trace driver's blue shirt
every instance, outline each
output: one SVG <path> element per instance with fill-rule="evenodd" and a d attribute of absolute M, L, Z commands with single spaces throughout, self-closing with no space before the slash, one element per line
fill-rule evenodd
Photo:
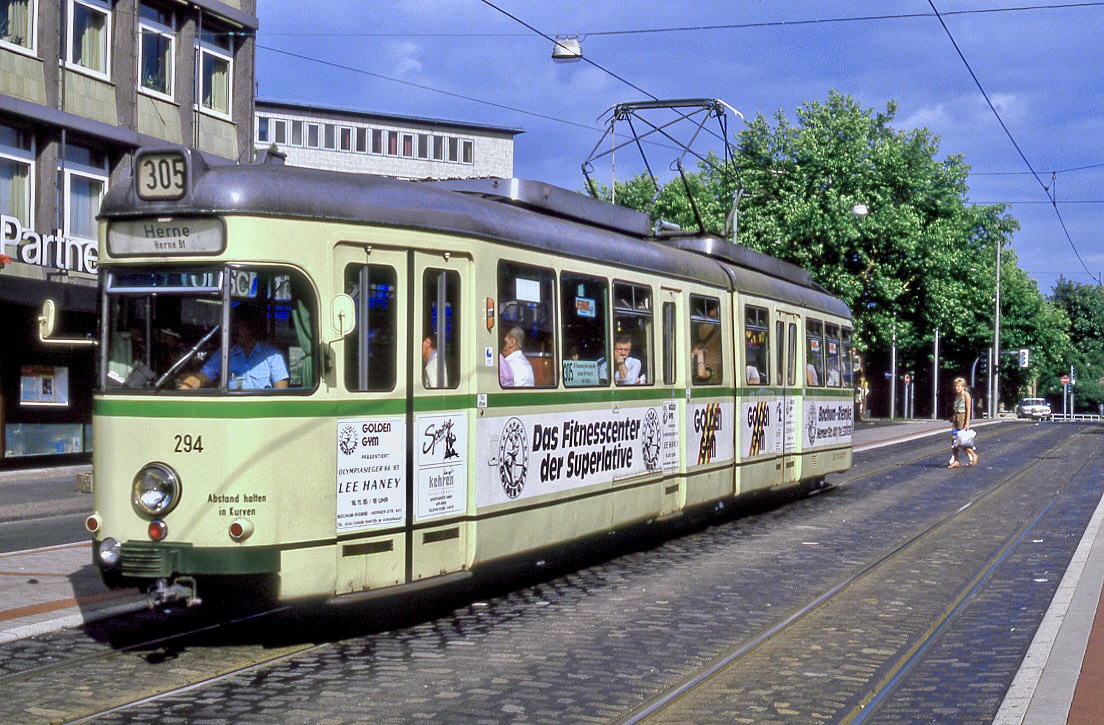
<path fill-rule="evenodd" d="M 255 390 L 273 388 L 277 382 L 290 378 L 289 373 L 282 353 L 276 347 L 257 341 L 248 357 L 239 345 L 232 345 L 229 359 L 230 389 Z M 220 375 L 221 357 L 216 351 L 201 369 L 202 373 L 212 380 L 217 380 Z"/>

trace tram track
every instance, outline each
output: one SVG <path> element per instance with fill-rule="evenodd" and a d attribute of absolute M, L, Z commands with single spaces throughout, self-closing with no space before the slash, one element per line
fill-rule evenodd
<path fill-rule="evenodd" d="M 57 659 L 57 642 L 50 643 L 49 661 L 9 672 L 0 677 L 0 689 L 4 694 L 0 706 L 0 722 L 82 722 L 135 705 L 182 692 L 322 646 L 312 642 L 272 646 L 264 642 L 230 644 L 239 630 L 260 626 L 263 620 L 289 611 L 286 606 L 248 613 L 164 635 L 97 649 Z M 56 682 L 84 681 L 88 685 L 70 689 L 56 687 Z M 220 642 L 218 647 L 197 646 L 207 640 Z M 23 646 L 34 647 L 36 643 L 28 641 Z"/>
<path fill-rule="evenodd" d="M 683 722 L 700 720 L 703 713 L 735 720 L 752 712 L 766 716 L 771 706 L 763 702 L 772 685 L 755 674 L 793 670 L 808 659 L 810 631 L 835 629 L 851 640 L 833 654 L 841 668 L 846 666 L 846 650 L 863 652 L 863 663 L 852 667 L 847 677 L 833 677 L 828 666 L 821 675 L 837 686 L 840 680 L 849 680 L 851 685 L 826 696 L 821 707 L 800 714 L 795 710 L 783 714 L 812 722 L 865 723 L 908 673 L 971 602 L 1017 545 L 1022 543 L 1062 493 L 1083 474 L 1086 463 L 1104 449 L 1104 437 L 1094 442 L 1077 434 L 1057 442 L 1016 473 L 975 494 L 962 505 L 926 525 L 876 559 L 769 626 L 752 635 L 618 721 L 622 725 L 644 722 Z M 855 600 L 883 598 L 904 570 L 916 570 L 939 546 L 939 540 L 953 539 L 964 529 L 977 525 L 989 503 L 1039 478 L 1044 466 L 1052 468 L 1055 460 L 1081 459 L 1080 466 L 1071 466 L 1058 481 L 1052 477 L 1049 494 L 1037 500 L 1022 522 L 975 566 L 969 576 L 959 577 L 950 597 L 932 597 L 943 605 L 941 609 L 929 609 L 923 626 L 912 625 L 908 642 L 889 645 L 875 634 L 864 644 L 856 634 L 868 627 L 864 624 L 847 636 L 848 625 L 844 610 L 858 611 Z M 933 457 L 935 446 L 925 446 L 915 452 L 856 474 L 849 474 L 836 486 L 851 485 Z M 739 714 L 732 705 L 718 704 L 718 699 L 741 701 L 748 709 Z M 824 652 L 829 646 L 819 644 L 811 646 Z M 752 702 L 760 702 L 762 710 L 754 710 Z M 1080 455 L 1068 456 L 1075 449 Z"/>

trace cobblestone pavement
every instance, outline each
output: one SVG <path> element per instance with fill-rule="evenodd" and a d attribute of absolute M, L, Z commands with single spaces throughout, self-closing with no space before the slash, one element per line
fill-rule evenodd
<path fill-rule="evenodd" d="M 919 441 L 894 447 L 891 462 L 883 452 L 862 453 L 836 490 L 730 520 L 530 585 L 514 580 L 507 591 L 464 600 L 431 593 L 415 602 L 389 601 L 331 611 L 296 610 L 274 623 L 258 623 L 231 636 L 211 635 L 185 645 L 197 681 L 204 675 L 202 653 L 255 642 L 271 649 L 306 643 L 321 645 L 191 689 L 97 718 L 97 722 L 498 723 L 615 722 L 911 538 L 918 529 L 946 516 L 1045 449 L 1076 432 L 1073 426 L 1002 426 L 985 436 L 981 469 L 946 471 L 944 441 Z M 877 722 L 988 721 L 998 706 L 1100 494 L 1099 466 L 1093 481 L 1060 497 L 1047 513 L 1046 528 L 1011 550 L 988 582 L 984 595 L 942 633 L 930 656 L 916 662 L 878 711 Z M 726 720 L 791 722 L 826 686 L 813 658 L 773 670 L 770 708 L 743 696 L 725 703 Z M 113 647 L 109 630 L 96 630 L 99 641 L 78 629 L 0 646 L 0 663 L 25 663 L 76 652 L 92 658 Z M 77 682 L 53 681 L 51 687 L 95 686 L 100 679 L 119 678 L 124 669 L 90 662 Z M 147 650 L 126 665 L 167 671 L 177 658 L 170 653 L 152 657 Z M 886 674 L 862 661 L 841 675 L 866 680 Z M 27 712 L 12 712 L 0 701 L 0 721 L 27 721 Z M 985 545 L 966 532 L 958 534 L 964 547 Z M 885 590 L 874 593 L 892 605 L 900 598 Z M 1007 534 L 1023 522 L 1009 522 Z"/>

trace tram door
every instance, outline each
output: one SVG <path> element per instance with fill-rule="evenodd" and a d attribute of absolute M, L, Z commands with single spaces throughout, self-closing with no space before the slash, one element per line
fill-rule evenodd
<path fill-rule="evenodd" d="M 340 594 L 396 585 L 408 581 L 407 543 L 409 459 L 408 452 L 410 383 L 408 373 L 412 346 L 407 342 L 410 323 L 408 295 L 410 272 L 409 252 L 384 248 L 375 239 L 362 242 L 343 242 L 334 247 L 334 292 L 347 294 L 354 301 L 354 326 L 338 319 L 341 313 L 334 312 L 333 326 L 343 337 L 332 344 L 332 365 L 327 384 L 337 391 L 335 513 L 337 543 L 335 593 Z"/>
<path fill-rule="evenodd" d="M 803 378 L 797 369 L 799 336 L 799 314 L 779 309 L 775 324 L 776 353 L 775 370 L 775 385 L 779 389 L 781 410 L 783 418 L 783 484 L 794 483 L 800 479 L 800 465 L 797 450 L 798 437 L 797 422 L 798 413 L 797 406 Z"/>
<path fill-rule="evenodd" d="M 469 414 L 469 397 L 472 391 L 475 328 L 478 320 L 470 302 L 471 258 L 462 253 L 413 252 L 411 280 L 411 330 L 407 337 L 414 345 L 411 351 L 410 446 L 411 459 L 409 524 L 410 580 L 415 581 L 468 568 L 469 535 L 465 518 L 469 508 L 468 478 L 471 471 L 472 420 Z"/>

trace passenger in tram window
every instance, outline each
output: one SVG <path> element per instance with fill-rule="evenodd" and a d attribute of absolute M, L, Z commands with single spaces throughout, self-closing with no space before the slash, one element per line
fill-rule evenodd
<path fill-rule="evenodd" d="M 746 367 L 746 384 L 757 385 L 761 384 L 761 378 L 758 370 L 755 365 L 749 363 Z"/>
<path fill-rule="evenodd" d="M 448 378 L 447 367 L 441 367 L 442 377 L 438 375 L 439 367 L 443 361 L 438 357 L 436 335 L 430 334 L 423 339 L 422 347 L 423 363 L 423 384 L 426 389 L 448 387 Z"/>
<path fill-rule="evenodd" d="M 506 332 L 500 357 L 500 384 L 505 387 L 531 387 L 535 384 L 533 369 L 523 351 L 525 332 L 520 327 L 514 327 Z"/>
<path fill-rule="evenodd" d="M 289 373 L 285 357 L 277 348 L 260 339 L 264 333 L 266 317 L 263 305 L 243 301 L 233 310 L 231 328 L 232 344 L 229 358 L 230 390 L 286 389 L 289 385 Z M 217 350 L 207 361 L 199 371 L 185 377 L 180 384 L 180 389 L 192 389 L 210 386 L 218 380 L 221 368 L 221 355 Z"/>
<path fill-rule="evenodd" d="M 630 335 L 622 335 L 615 340 L 614 349 L 614 356 L 615 368 L 614 377 L 615 383 L 620 385 L 644 383 L 641 373 L 642 364 L 640 360 L 631 356 L 633 341 Z"/>

